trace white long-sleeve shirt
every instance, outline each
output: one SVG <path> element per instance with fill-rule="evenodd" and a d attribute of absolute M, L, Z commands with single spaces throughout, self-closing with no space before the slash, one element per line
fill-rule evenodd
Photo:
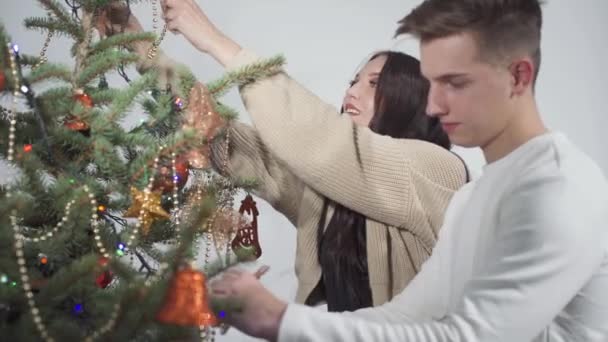
<path fill-rule="evenodd" d="M 279 342 L 363 341 L 438 342 L 450 341 L 467 342 L 487 341 L 506 342 L 601 342 L 608 341 L 608 182 L 597 165 L 559 133 L 549 133 L 531 140 L 502 159 L 485 166 L 481 177 L 463 188 L 454 196 L 447 211 L 436 247 L 421 271 L 401 294 L 385 305 L 344 314 L 328 313 L 297 304 L 289 305 L 283 317 L 279 333 Z"/>

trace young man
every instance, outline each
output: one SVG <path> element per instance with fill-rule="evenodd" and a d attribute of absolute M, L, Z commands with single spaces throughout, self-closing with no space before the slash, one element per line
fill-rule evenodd
<path fill-rule="evenodd" d="M 426 0 L 400 22 L 397 34 L 412 34 L 420 38 L 422 71 L 431 83 L 427 113 L 439 117 L 454 144 L 481 148 L 487 161 L 482 177 L 460 190 L 451 201 L 433 254 L 416 277 L 400 295 L 384 306 L 343 314 L 325 313 L 313 308 L 281 302 L 265 290 L 253 275 L 230 270 L 212 287 L 215 295 L 236 298 L 242 301 L 243 311 L 227 314 L 227 321 L 246 333 L 271 340 L 288 341 L 518 341 L 608 341 L 608 183 L 595 163 L 559 133 L 551 132 L 543 125 L 534 99 L 534 86 L 540 63 L 541 8 L 539 0 Z M 214 27 L 192 0 L 165 0 L 163 4 L 169 28 L 184 35 L 202 51 L 209 53 L 224 65 L 238 66 L 244 59 L 240 47 Z M 258 96 L 283 99 L 299 91 L 284 73 L 246 87 L 246 101 Z"/>

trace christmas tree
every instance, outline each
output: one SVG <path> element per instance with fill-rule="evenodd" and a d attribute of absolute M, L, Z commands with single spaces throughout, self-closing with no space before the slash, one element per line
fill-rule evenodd
<path fill-rule="evenodd" d="M 235 190 L 253 186 L 256 180 L 231 180 L 221 177 L 208 167 L 209 145 L 230 138 L 222 129 L 225 122 L 236 118 L 235 112 L 216 100 L 230 88 L 278 72 L 283 62 L 279 57 L 248 66 L 204 86 L 184 67 L 164 68 L 158 56 L 159 45 L 164 36 L 157 2 L 151 2 L 157 33 L 123 30 L 129 22 L 129 1 L 105 0 L 78 0 L 68 1 L 38 0 L 48 12 L 48 17 L 25 19 L 26 28 L 41 30 L 48 37 L 38 57 L 25 55 L 0 24 L 0 89 L 2 93 L 0 125 L 0 154 L 12 176 L 0 187 L 0 334 L 4 340 L 27 341 L 92 340 L 135 341 L 211 339 L 218 319 L 208 308 L 205 280 L 238 260 L 229 259 L 231 242 L 237 229 L 248 226 L 241 213 L 252 210 L 245 200 L 240 214 L 232 208 Z M 73 68 L 47 61 L 45 54 L 53 35 L 64 35 L 72 39 Z M 148 118 L 128 129 L 121 124 L 132 108 L 139 108 Z M 206 265 L 204 272 L 190 266 L 199 240 L 203 241 Z M 119 72 L 128 81 L 121 85 L 108 84 L 105 75 Z M 124 68 L 135 65 L 141 74 L 130 80 Z M 247 257 L 247 251 L 232 250 L 242 257 Z M 225 255 L 220 253 L 222 246 L 227 246 Z M 146 54 L 136 53 L 146 46 Z"/>

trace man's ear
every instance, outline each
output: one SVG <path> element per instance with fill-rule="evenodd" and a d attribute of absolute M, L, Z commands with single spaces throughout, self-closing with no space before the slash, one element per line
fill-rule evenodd
<path fill-rule="evenodd" d="M 532 87 L 533 80 L 535 67 L 531 59 L 527 58 L 523 58 L 517 60 L 512 63 L 509 69 L 511 76 L 512 95 L 520 95 L 524 93 L 528 88 Z"/>

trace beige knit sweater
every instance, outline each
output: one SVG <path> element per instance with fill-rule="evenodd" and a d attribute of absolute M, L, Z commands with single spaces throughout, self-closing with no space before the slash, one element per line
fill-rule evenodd
<path fill-rule="evenodd" d="M 367 216 L 367 248 L 370 283 L 374 305 L 382 304 L 400 292 L 420 269 L 421 265 L 429 256 L 436 241 L 438 230 L 442 223 L 444 211 L 454 191 L 464 184 L 466 177 L 465 167 L 458 157 L 442 148 L 427 142 L 415 140 L 395 139 L 373 133 L 370 129 L 355 126 L 349 118 L 339 115 L 337 109 L 326 104 L 284 73 L 246 85 L 241 90 L 242 98 L 256 128 L 238 122 L 231 124 L 230 156 L 227 173 L 235 177 L 257 178 L 259 185 L 256 194 L 286 216 L 297 228 L 297 246 L 295 268 L 298 281 L 296 302 L 303 303 L 320 280 L 321 271 L 317 256 L 317 229 L 325 197 Z M 234 69 L 258 60 L 254 54 L 243 49 L 228 65 L 228 69 Z M 213 147 L 213 158 L 218 160 L 222 149 Z M 328 219 L 332 216 L 333 208 L 329 208 Z"/>

